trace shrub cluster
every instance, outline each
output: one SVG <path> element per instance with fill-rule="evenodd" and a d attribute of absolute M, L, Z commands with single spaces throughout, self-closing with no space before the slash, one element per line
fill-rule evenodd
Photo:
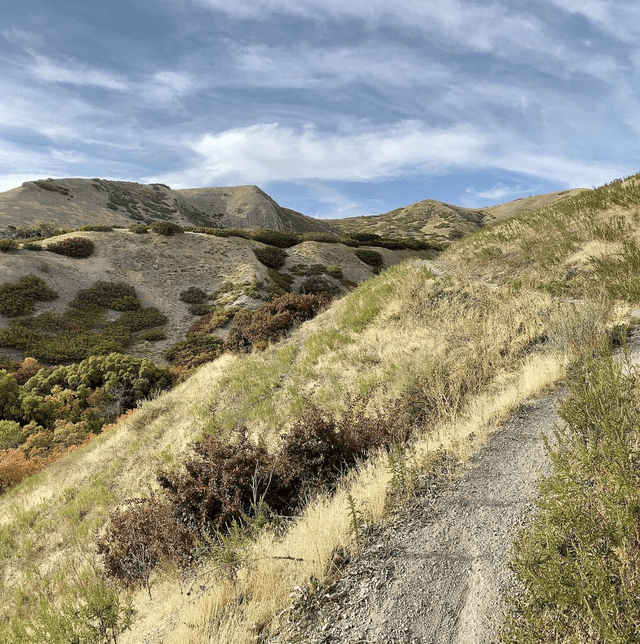
<path fill-rule="evenodd" d="M 160 551 L 180 565 L 190 562 L 196 543 L 206 541 L 218 534 L 224 534 L 259 511 L 292 517 L 311 498 L 319 493 L 334 491 L 339 477 L 375 450 L 407 441 L 413 431 L 403 408 L 398 404 L 386 414 L 365 415 L 368 399 L 360 398 L 349 402 L 342 418 L 323 414 L 315 407 L 309 408 L 282 437 L 276 453 L 271 455 L 264 444 L 251 442 L 246 427 L 238 427 L 225 439 L 217 432 L 192 445 L 192 453 L 178 470 L 158 472 L 157 480 L 166 495 L 167 503 L 139 501 L 112 515 L 107 535 L 100 540 L 98 548 L 105 558 L 107 573 L 128 583 L 147 580 L 151 569 L 161 561 L 161 556 L 147 556 L 143 570 L 136 567 L 141 561 L 139 553 Z M 162 550 L 165 539 L 177 553 L 176 557 Z M 166 521 L 171 537 L 159 526 L 161 516 Z M 150 516 L 156 503 L 158 517 Z"/>
<path fill-rule="evenodd" d="M 181 370 L 190 370 L 218 358 L 223 352 L 223 341 L 218 337 L 208 333 L 196 332 L 191 332 L 184 341 L 178 342 L 165 352 L 165 359 L 173 365 Z"/>
<path fill-rule="evenodd" d="M 638 449 L 638 429 L 640 422 L 639 372 L 608 357 L 598 361 L 590 361 L 573 370 L 569 397 L 561 404 L 560 415 L 567 425 L 555 430 L 557 443 L 548 447 L 553 467 L 553 474 L 541 481 L 538 511 L 530 524 L 521 534 L 515 544 L 513 565 L 524 590 L 512 600 L 507 629 L 501 641 L 526 644 L 560 642 L 638 642 L 638 625 L 640 621 L 640 599 L 638 593 L 640 574 L 640 455 Z"/>
<path fill-rule="evenodd" d="M 342 292 L 341 287 L 325 277 L 321 275 L 319 276 L 310 276 L 304 279 L 299 288 L 299 292 L 305 294 L 320 294 L 337 295 Z"/>
<path fill-rule="evenodd" d="M 0 238 L 0 252 L 5 253 L 18 249 L 19 245 L 14 239 L 8 238 Z"/>
<path fill-rule="evenodd" d="M 105 356 L 94 356 L 77 364 L 50 369 L 39 368 L 38 362 L 26 360 L 16 372 L 0 371 L 0 442 L 0 450 L 19 446 L 28 458 L 47 458 L 53 450 L 81 444 L 89 433 L 99 433 L 103 425 L 114 420 L 123 412 L 134 407 L 138 401 L 150 395 L 153 391 L 167 389 L 173 383 L 169 370 L 155 365 L 149 361 L 120 354 L 112 354 Z M 18 378 L 23 381 L 29 374 L 33 374 L 21 385 Z"/>
<path fill-rule="evenodd" d="M 93 242 L 86 238 L 76 237 L 63 240 L 49 244 L 46 248 L 46 250 L 62 255 L 74 258 L 86 258 L 92 255 L 95 247 Z"/>
<path fill-rule="evenodd" d="M 287 253 L 282 249 L 275 246 L 267 246 L 265 247 L 257 248 L 253 250 L 258 260 L 265 266 L 278 271 L 285 263 L 287 258 Z"/>
<path fill-rule="evenodd" d="M 182 291 L 179 296 L 180 301 L 189 304 L 201 304 L 205 302 L 208 298 L 207 293 L 201 289 L 197 287 L 192 286 L 187 289 Z"/>
<path fill-rule="evenodd" d="M 128 229 L 131 232 L 138 234 L 144 234 L 149 232 L 149 226 L 146 224 L 139 223 L 141 224 L 134 224 L 129 226 Z"/>
<path fill-rule="evenodd" d="M 275 342 L 296 325 L 315 316 L 328 300 L 325 295 L 296 295 L 288 293 L 262 305 L 255 310 L 225 311 L 217 310 L 207 314 L 192 326 L 185 340 L 176 344 L 165 353 L 165 359 L 181 372 L 192 369 L 202 364 L 216 359 L 225 351 L 240 353 L 250 352 L 253 348 L 260 349 L 265 348 L 269 342 Z M 213 329 L 224 325 L 235 316 L 226 341 L 210 334 Z"/>
<path fill-rule="evenodd" d="M 42 245 L 35 242 L 29 241 L 22 243 L 22 247 L 24 250 L 37 251 L 42 251 L 43 249 Z"/>
<path fill-rule="evenodd" d="M 79 292 L 71 303 L 70 306 L 79 307 L 85 305 L 94 305 L 118 311 L 131 311 L 140 308 L 140 303 L 136 293 L 135 288 L 123 282 L 114 282 L 98 281 L 92 286 Z"/>
<path fill-rule="evenodd" d="M 264 348 L 268 343 L 279 340 L 284 334 L 295 326 L 314 317 L 327 302 L 327 298 L 321 295 L 305 295 L 285 294 L 253 310 L 242 310 L 237 313 L 224 345 L 224 349 L 237 353 L 248 352 L 255 348 Z"/>
<path fill-rule="evenodd" d="M 113 232 L 113 226 L 105 224 L 88 224 L 80 227 L 77 231 L 85 231 L 106 232 Z"/>
<path fill-rule="evenodd" d="M 172 236 L 176 234 L 179 234 L 184 232 L 182 227 L 175 223 L 169 221 L 164 220 L 160 221 L 155 221 L 150 224 L 151 231 L 164 236 Z"/>
<path fill-rule="evenodd" d="M 384 261 L 382 256 L 379 252 L 368 249 L 360 248 L 354 251 L 356 256 L 363 262 L 367 264 L 373 268 L 378 270 L 383 267 Z"/>
<path fill-rule="evenodd" d="M 20 278 L 17 282 L 10 282 L 0 285 L 0 314 L 9 317 L 15 317 L 33 314 L 36 301 L 51 301 L 57 298 L 58 294 L 46 284 L 44 280 L 32 274 Z"/>
<path fill-rule="evenodd" d="M 249 235 L 251 239 L 282 249 L 294 246 L 301 242 L 301 237 L 299 233 L 288 231 L 265 229 L 258 229 L 256 230 L 252 230 Z"/>
<path fill-rule="evenodd" d="M 103 555 L 105 573 L 110 577 L 119 579 L 128 586 L 138 582 L 148 586 L 149 576 L 152 570 L 167 561 L 171 561 L 183 568 L 187 567 L 195 557 L 196 543 L 195 535 L 176 519 L 169 504 L 154 497 L 148 499 L 128 500 L 124 508 L 119 509 L 112 513 L 106 532 L 97 542 L 97 553 Z"/>

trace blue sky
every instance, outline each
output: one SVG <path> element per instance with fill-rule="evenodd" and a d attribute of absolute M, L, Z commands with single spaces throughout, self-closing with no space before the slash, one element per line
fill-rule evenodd
<path fill-rule="evenodd" d="M 203 0 L 115 0 L 107 3 L 81 0 L 2 0 L 0 31 L 0 191 L 34 178 L 79 176 L 166 183 L 175 188 L 256 184 L 285 206 L 315 217 L 339 217 L 381 213 L 428 197 L 475 208 L 537 193 L 596 185 L 640 171 L 640 3 L 624 0 Z"/>

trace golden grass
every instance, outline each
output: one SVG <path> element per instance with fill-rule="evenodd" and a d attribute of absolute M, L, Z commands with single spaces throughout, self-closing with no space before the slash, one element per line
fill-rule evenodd
<path fill-rule="evenodd" d="M 212 429 L 211 409 L 215 410 L 224 428 L 242 421 L 274 447 L 279 433 L 303 406 L 312 404 L 337 413 L 350 395 L 367 394 L 372 406 L 385 411 L 395 399 L 410 400 L 428 422 L 410 457 L 417 466 L 428 467 L 434 453 L 444 449 L 464 460 L 513 409 L 557 382 L 573 352 L 602 334 L 604 325 L 612 323 L 606 300 L 597 304 L 598 315 L 584 314 L 585 305 L 559 302 L 547 294 L 521 288 L 515 291 L 456 278 L 437 278 L 423 267 L 408 263 L 389 269 L 267 351 L 243 357 L 226 356 L 201 368 L 194 376 L 174 390 L 144 404 L 133 417 L 0 498 L 0 607 L 0 620 L 17 611 L 16 597 L 24 593 L 23 613 L 44 578 L 64 577 L 70 565 L 92 555 L 92 531 L 101 529 L 110 510 L 128 497 L 145 495 L 156 489 L 155 474 L 158 465 L 174 461 L 203 430 Z M 316 499 L 281 539 L 265 532 L 248 550 L 249 563 L 232 583 L 224 579 L 198 596 L 187 596 L 174 571 L 157 574 L 152 581 L 153 600 L 149 602 L 142 591 L 136 593 L 137 623 L 121 642 L 142 642 L 152 629 L 172 642 L 249 642 L 258 629 L 276 629 L 275 617 L 289 606 L 291 588 L 325 576 L 331 551 L 337 546 L 352 547 L 346 497 L 350 493 L 367 521 L 380 522 L 388 507 L 390 475 L 385 456 L 379 455 L 350 476 L 335 496 Z M 555 324 L 568 311 L 577 322 L 572 326 Z M 541 343 L 547 333 L 557 334 L 549 349 Z"/>

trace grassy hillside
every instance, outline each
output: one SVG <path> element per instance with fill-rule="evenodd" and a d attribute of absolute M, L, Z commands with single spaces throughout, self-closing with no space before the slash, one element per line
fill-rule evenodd
<path fill-rule="evenodd" d="M 636 177 L 566 199 L 555 206 L 502 222 L 456 242 L 435 264 L 409 259 L 361 283 L 354 291 L 278 343 L 246 355 L 226 355 L 202 367 L 176 389 L 142 404 L 129 418 L 0 497 L 0 607 L 0 641 L 66 641 L 36 637 L 37 633 L 72 632 L 78 619 L 94 626 L 115 606 L 122 630 L 128 625 L 127 592 L 135 610 L 131 627 L 118 637 L 118 642 L 252 642 L 278 630 L 285 617 L 293 586 L 312 588 L 334 573 L 340 551 L 356 552 L 368 526 L 381 521 L 391 505 L 453 471 L 517 406 L 563 379 L 567 364 L 601 347 L 609 331 L 628 320 L 627 309 L 638 300 L 633 291 L 622 287 L 634 273 L 625 271 L 634 254 L 627 241 L 637 235 Z M 94 534 L 104 535 L 114 508 L 126 509 L 129 498 L 150 498 L 142 508 L 171 509 L 171 522 L 190 512 L 179 495 L 161 491 L 161 481 L 185 476 L 185 458 L 197 464 L 190 442 L 199 439 L 220 449 L 225 441 L 235 444 L 237 455 L 248 445 L 232 429 L 241 425 L 256 458 L 246 497 L 236 497 L 241 525 L 201 523 L 198 561 L 186 571 L 166 557 L 153 564 L 146 554 L 136 555 L 150 575 L 128 589 L 108 579 L 105 587 Z M 287 472 L 280 467 L 282 453 L 299 437 L 295 474 L 300 476 L 300 515 L 273 516 L 260 502 Z M 359 442 L 357 450 L 334 430 L 346 416 L 363 429 L 371 449 Z M 340 482 L 322 470 L 318 453 L 336 455 L 345 476 Z M 241 490 L 233 472 L 226 472 L 229 490 Z M 103 613 L 87 613 L 87 606 L 103 606 Z M 147 544 L 134 530 L 134 545 Z M 563 272 L 577 264 L 581 270 Z"/>

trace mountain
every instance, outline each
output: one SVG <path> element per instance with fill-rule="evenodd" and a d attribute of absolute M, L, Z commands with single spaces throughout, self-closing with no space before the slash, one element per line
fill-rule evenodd
<path fill-rule="evenodd" d="M 363 216 L 338 220 L 322 220 L 326 223 L 330 223 L 344 234 L 359 232 L 374 233 L 384 237 L 409 237 L 446 244 L 469 233 L 474 232 L 495 221 L 552 205 L 562 200 L 580 193 L 583 189 L 575 189 L 522 198 L 503 204 L 477 209 L 468 208 L 428 199 L 382 214 L 370 216 Z"/>
<path fill-rule="evenodd" d="M 269 228 L 277 230 L 294 230 L 302 232 L 331 232 L 331 226 L 292 210 L 283 208 L 256 186 L 247 186 L 174 190 L 163 184 L 146 185 L 132 182 L 71 178 L 27 181 L 20 187 L 0 194 L 0 226 L 27 227 L 40 220 L 51 221 L 61 228 L 75 228 L 89 224 L 108 224 L 125 226 L 154 219 L 171 221 L 183 226 L 201 226 L 231 228 Z"/>

